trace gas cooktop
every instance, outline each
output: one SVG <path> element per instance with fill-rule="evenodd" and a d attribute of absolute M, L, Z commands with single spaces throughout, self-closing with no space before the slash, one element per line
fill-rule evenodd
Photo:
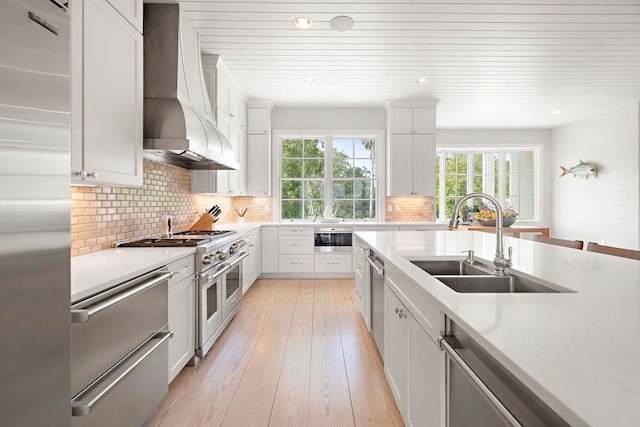
<path fill-rule="evenodd" d="M 177 233 L 170 237 L 142 239 L 135 241 L 118 244 L 118 247 L 193 247 L 203 245 L 229 235 L 236 233 L 236 231 L 230 230 L 206 230 L 202 231 L 188 231 Z"/>

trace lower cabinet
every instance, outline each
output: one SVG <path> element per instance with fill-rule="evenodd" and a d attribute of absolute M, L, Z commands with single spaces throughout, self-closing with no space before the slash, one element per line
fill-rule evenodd
<path fill-rule="evenodd" d="M 242 268 L 242 280 L 243 292 L 244 294 L 257 279 L 261 273 L 261 262 L 262 254 L 260 230 L 259 229 L 249 234 L 247 238 L 247 244 L 244 249 L 250 255 L 243 261 Z"/>
<path fill-rule="evenodd" d="M 445 357 L 443 352 L 429 334 L 425 331 L 412 314 L 386 284 L 385 293 L 384 370 L 399 409 L 407 426 L 420 427 L 439 427 L 444 425 L 444 393 Z"/>
<path fill-rule="evenodd" d="M 352 273 L 352 254 L 350 253 L 336 254 L 315 254 L 314 259 L 314 272 L 319 273 Z"/>
<path fill-rule="evenodd" d="M 262 227 L 261 245 L 262 251 L 262 273 L 277 273 L 279 265 L 278 264 L 278 227 Z"/>
<path fill-rule="evenodd" d="M 368 250 L 357 238 L 354 242 L 354 260 L 355 282 L 355 292 L 358 303 L 358 308 L 367 326 L 370 331 L 370 323 L 369 319 L 370 313 L 369 276 L 369 266 L 366 259 L 368 255 Z"/>
<path fill-rule="evenodd" d="M 288 273 L 309 273 L 313 272 L 314 264 L 314 255 L 279 255 L 279 272 Z"/>
<path fill-rule="evenodd" d="M 195 354 L 196 292 L 196 283 L 193 268 L 193 256 L 190 256 L 187 263 L 191 262 L 191 270 L 187 272 L 186 278 L 183 274 L 169 281 L 168 298 L 168 313 L 169 329 L 173 332 L 173 336 L 169 341 L 169 384 Z M 179 271 L 179 267 L 171 268 L 174 263 L 169 266 L 169 271 Z"/>

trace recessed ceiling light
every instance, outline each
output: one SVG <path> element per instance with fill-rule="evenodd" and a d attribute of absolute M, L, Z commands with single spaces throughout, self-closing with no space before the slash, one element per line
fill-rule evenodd
<path fill-rule="evenodd" d="M 307 76 L 309 77 L 305 77 L 304 80 L 305 83 L 312 83 L 314 80 L 315 79 L 311 76 Z"/>
<path fill-rule="evenodd" d="M 561 114 L 564 112 L 561 110 L 556 110 L 552 112 L 554 113 L 552 114 L 557 115 Z"/>
<path fill-rule="evenodd" d="M 338 16 L 331 19 L 330 24 L 330 28 L 336 31 L 340 32 L 344 32 L 352 29 L 354 25 L 354 21 L 351 17 L 347 16 Z"/>
<path fill-rule="evenodd" d="M 294 24 L 297 28 L 304 29 L 311 27 L 312 23 L 312 20 L 308 18 L 304 17 L 300 17 L 293 20 Z"/>
<path fill-rule="evenodd" d="M 417 79 L 417 83 L 422 84 L 426 83 L 428 81 L 426 77 L 422 77 Z"/>

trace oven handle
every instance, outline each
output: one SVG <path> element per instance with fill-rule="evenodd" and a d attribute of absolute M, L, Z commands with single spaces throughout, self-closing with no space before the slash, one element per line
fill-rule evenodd
<path fill-rule="evenodd" d="M 249 253 L 247 252 L 240 252 L 237 257 L 234 261 L 228 264 L 225 265 L 228 266 L 228 269 L 232 269 L 245 258 L 249 256 Z"/>
<path fill-rule="evenodd" d="M 229 270 L 229 266 L 226 264 L 221 264 L 222 268 L 220 268 L 214 273 L 210 275 L 208 274 L 204 274 L 200 277 L 202 277 L 204 282 L 207 283 L 211 283 L 218 277 L 225 273 Z"/>
<path fill-rule="evenodd" d="M 469 366 L 457 353 L 447 340 L 448 337 L 440 337 L 439 342 L 441 349 L 445 351 L 450 359 L 461 369 L 468 378 L 484 396 L 505 419 L 511 426 L 518 427 L 523 427 L 512 414 Z"/>
<path fill-rule="evenodd" d="M 71 323 L 85 323 L 89 321 L 91 317 L 103 311 L 108 309 L 117 304 L 161 283 L 171 278 L 173 273 L 166 271 L 162 272 L 159 272 L 153 275 L 154 277 L 126 290 L 86 308 L 80 309 L 71 309 Z"/>
<path fill-rule="evenodd" d="M 384 273 L 384 268 L 379 267 L 373 258 L 372 256 L 369 256 L 365 258 L 371 266 L 375 269 L 378 275 L 383 275 Z"/>
<path fill-rule="evenodd" d="M 141 364 L 149 357 L 163 344 L 173 336 L 173 331 L 163 331 L 159 332 L 133 352 L 130 356 L 126 357 L 95 381 L 72 400 L 72 416 L 87 416 L 101 400 L 105 397 Z M 101 389 L 100 380 L 104 378 L 111 372 L 131 360 L 138 352 L 142 352 L 144 347 L 153 340 L 157 340 L 152 346 L 145 350 L 143 354 L 138 358 L 112 381 Z M 83 400 L 84 397 L 88 397 L 94 390 L 97 390 L 96 394 L 88 400 Z"/>

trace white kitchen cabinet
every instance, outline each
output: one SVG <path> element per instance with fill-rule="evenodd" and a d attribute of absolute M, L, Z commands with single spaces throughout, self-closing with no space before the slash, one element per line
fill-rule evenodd
<path fill-rule="evenodd" d="M 247 167 L 246 172 L 246 187 L 247 195 L 254 196 L 271 196 L 271 164 L 272 160 L 271 135 L 270 125 L 272 104 L 271 101 L 251 100 L 247 105 L 247 139 L 246 162 Z"/>
<path fill-rule="evenodd" d="M 87 0 L 82 2 L 71 2 L 72 60 L 72 156 L 71 167 L 72 183 L 98 184 L 122 186 L 140 186 L 143 182 L 143 37 L 139 30 L 126 20 L 121 13 L 105 0 Z M 135 15 L 141 6 L 131 2 L 122 0 L 114 4 Z"/>
<path fill-rule="evenodd" d="M 171 263 L 168 267 L 169 271 L 177 272 L 176 276 L 169 280 L 168 297 L 168 314 L 169 328 L 174 334 L 169 343 L 169 384 L 194 355 L 195 351 L 196 289 L 194 255 Z"/>
<path fill-rule="evenodd" d="M 249 254 L 243 262 L 242 269 L 243 291 L 244 294 L 257 279 L 261 273 L 261 250 L 260 229 L 259 229 L 250 233 L 250 234 L 247 238 L 247 244 L 243 250 Z"/>
<path fill-rule="evenodd" d="M 278 227 L 269 227 L 263 226 L 262 229 L 261 243 L 262 251 L 262 273 L 278 273 Z"/>
<path fill-rule="evenodd" d="M 314 268 L 314 255 L 279 255 L 279 272 L 284 273 L 312 273 Z"/>
<path fill-rule="evenodd" d="M 406 413 L 405 417 L 407 426 L 416 427 L 438 427 L 444 425 L 444 396 L 439 385 L 444 384 L 445 366 L 445 357 L 443 353 L 410 313 L 406 319 L 407 333 L 407 367 L 406 378 L 407 384 Z"/>
<path fill-rule="evenodd" d="M 438 100 L 424 100 L 422 101 L 388 101 L 386 105 L 388 113 L 388 126 L 389 130 L 387 160 L 387 196 L 435 196 L 436 107 Z"/>
<path fill-rule="evenodd" d="M 435 135 L 424 135 L 420 134 L 412 135 L 391 135 L 388 158 L 388 196 L 409 196 L 413 195 L 428 196 L 435 196 L 435 158 L 436 140 Z"/>
<path fill-rule="evenodd" d="M 221 112 L 228 116 L 229 106 L 229 87 L 226 81 L 222 78 L 218 77 L 216 81 L 216 100 L 215 104 L 216 116 Z M 217 72 L 215 76 L 218 76 Z"/>
<path fill-rule="evenodd" d="M 271 147 L 269 135 L 261 135 L 247 134 L 246 163 L 246 194 L 252 196 L 271 196 Z"/>
<path fill-rule="evenodd" d="M 369 265 L 366 259 L 368 255 L 368 250 L 357 237 L 354 241 L 354 248 L 355 254 L 354 258 L 355 282 L 355 291 L 358 303 L 358 307 L 366 325 L 370 330 L 370 306 L 369 283 Z"/>
<path fill-rule="evenodd" d="M 398 107 L 396 108 L 391 108 L 389 112 L 390 128 L 390 133 L 395 134 L 435 134 L 436 127 L 435 114 L 435 107 Z"/>
<path fill-rule="evenodd" d="M 279 238 L 279 254 L 313 254 L 314 248 L 314 241 L 312 236 L 290 236 L 281 234 Z M 284 231 L 284 229 L 280 231 Z"/>
<path fill-rule="evenodd" d="M 403 288 L 406 294 L 400 292 L 398 286 L 390 276 L 394 275 L 392 271 L 385 283 L 385 313 L 384 358 L 385 372 L 398 407 L 407 426 L 420 427 L 439 427 L 445 425 L 445 354 L 438 346 L 437 340 L 442 332 L 443 314 L 430 302 L 425 300 L 420 291 Z M 412 292 L 417 292 L 415 300 L 421 307 L 420 311 L 412 302 Z M 396 290 L 401 293 L 396 295 Z M 402 299 L 397 295 L 402 295 Z"/>
<path fill-rule="evenodd" d="M 352 253 L 329 253 L 325 254 L 317 253 L 314 257 L 314 272 L 319 273 L 352 273 Z"/>
<path fill-rule="evenodd" d="M 404 415 L 406 392 L 406 355 L 407 341 L 406 332 L 407 332 L 405 316 L 407 315 L 406 310 L 402 304 L 388 286 L 385 286 L 384 301 L 384 370 L 392 392 L 400 412 Z"/>
<path fill-rule="evenodd" d="M 107 0 L 130 24 L 134 26 L 139 33 L 143 32 L 143 0 Z"/>

